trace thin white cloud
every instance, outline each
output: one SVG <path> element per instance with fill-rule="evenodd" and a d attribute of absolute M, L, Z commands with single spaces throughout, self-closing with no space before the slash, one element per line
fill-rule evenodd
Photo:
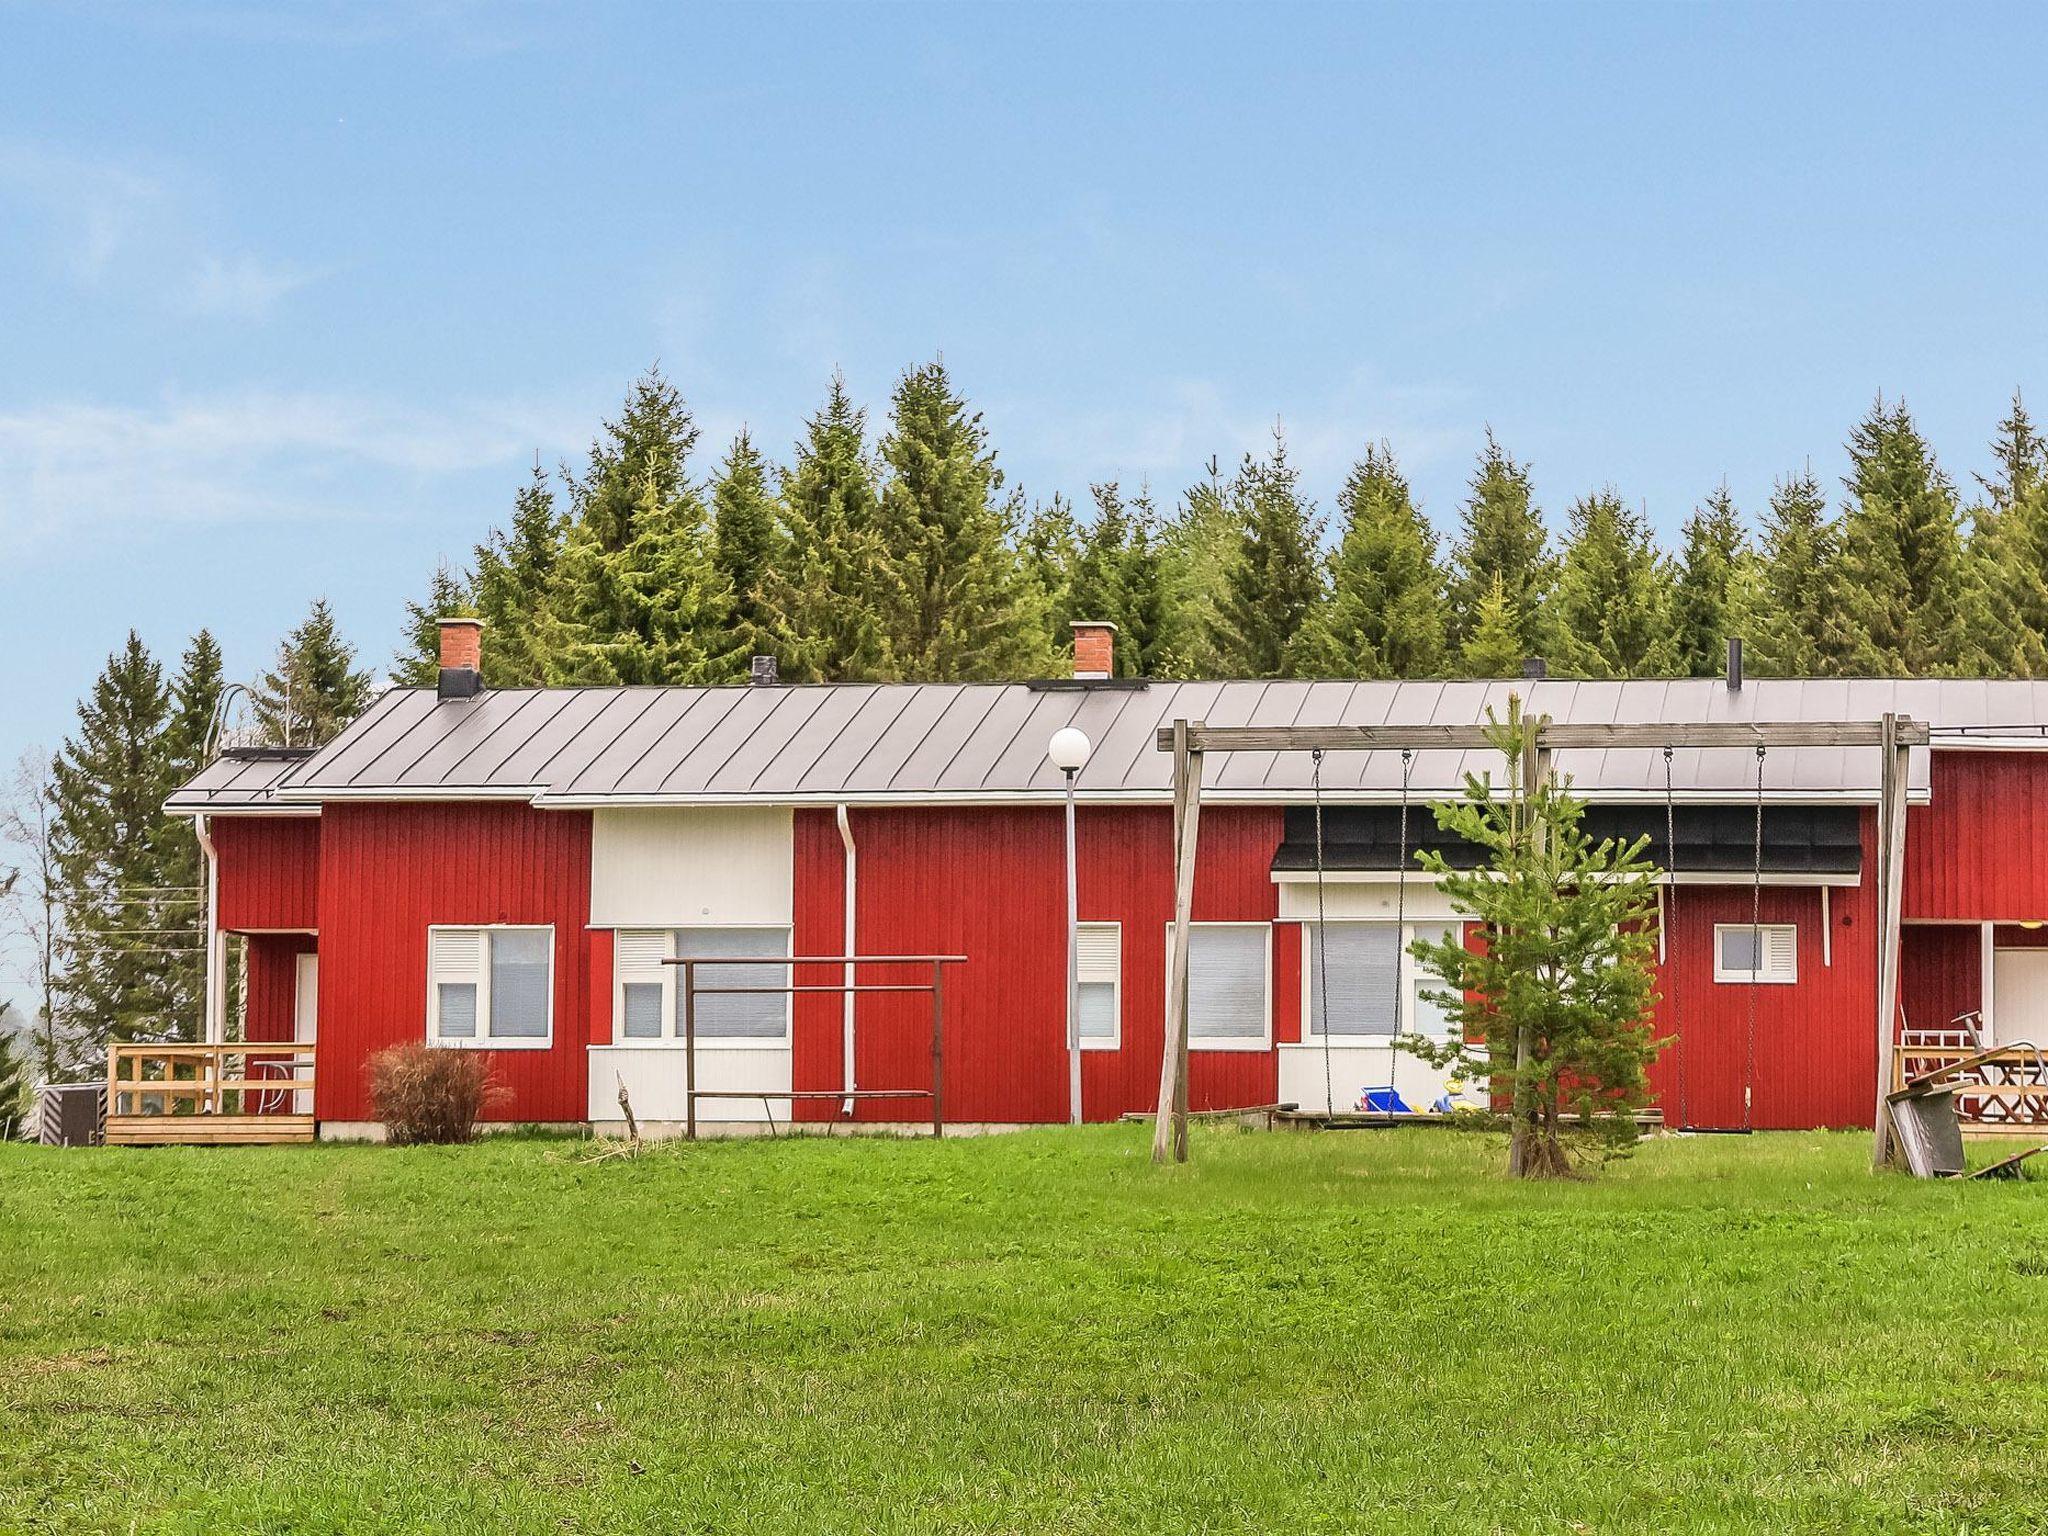
<path fill-rule="evenodd" d="M 98 294 L 125 293 L 140 303 L 167 307 L 181 313 L 252 320 L 265 318 L 286 296 L 323 276 L 325 270 L 273 258 L 245 249 L 224 248 L 202 233 L 200 211 L 209 199 L 170 170 L 79 154 L 41 143 L 0 140 L 0 212 L 13 211 L 17 227 L 40 245 L 60 279 Z"/>
<path fill-rule="evenodd" d="M 0 414 L 0 550 L 13 557 L 141 526 L 330 520 L 392 515 L 404 510 L 407 489 L 501 464 L 512 478 L 537 450 L 550 457 L 576 447 L 590 417 L 588 403 L 485 402 L 423 410 L 340 396 L 251 392 L 239 395 L 173 399 L 143 408 L 84 403 L 50 404 Z"/>

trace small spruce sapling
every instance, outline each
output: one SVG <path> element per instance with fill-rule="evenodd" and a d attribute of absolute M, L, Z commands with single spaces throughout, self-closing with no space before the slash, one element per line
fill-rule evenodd
<path fill-rule="evenodd" d="M 1483 942 L 1468 949 L 1456 931 L 1441 941 L 1417 940 L 1411 951 L 1448 989 L 1436 998 L 1452 1026 L 1446 1038 L 1408 1037 L 1403 1045 L 1437 1067 L 1466 1067 L 1511 1106 L 1510 1174 L 1520 1177 L 1560 1177 L 1572 1174 L 1571 1140 L 1620 1147 L 1635 1137 L 1634 1111 L 1647 1101 L 1647 1070 L 1662 1045 L 1652 1030 L 1658 868 L 1644 857 L 1649 839 L 1595 841 L 1583 828 L 1584 802 L 1545 775 L 1532 791 L 1513 770 L 1502 788 L 1488 775 L 1467 775 L 1463 798 L 1433 806 L 1439 827 L 1484 851 L 1478 868 L 1456 870 L 1434 849 L 1417 854 L 1457 911 L 1481 925 Z M 1491 738 L 1513 769 L 1531 748 L 1536 728 L 1511 696 L 1506 721 L 1489 716 Z"/>

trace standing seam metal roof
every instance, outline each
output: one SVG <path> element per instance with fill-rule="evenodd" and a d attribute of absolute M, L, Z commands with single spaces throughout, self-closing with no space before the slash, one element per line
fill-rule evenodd
<path fill-rule="evenodd" d="M 1170 761 L 1155 748 L 1155 732 L 1180 717 L 1219 725 L 1478 724 L 1518 693 L 1528 709 L 1563 723 L 1873 720 L 1893 710 L 1950 733 L 1975 732 L 2048 745 L 2048 684 L 2022 680 L 1751 679 L 1737 692 L 1718 679 L 1599 681 L 1548 679 L 1498 681 L 1155 682 L 1147 685 L 865 684 L 489 691 L 470 701 L 440 701 L 431 690 L 390 690 L 328 747 L 303 760 L 224 756 L 171 796 L 172 810 L 304 811 L 330 798 L 522 798 L 544 806 L 655 803 L 966 801 L 1058 796 L 1063 780 L 1044 755 L 1054 730 L 1078 725 L 1096 744 L 1076 787 L 1083 799 L 1160 801 L 1170 793 Z M 1873 749 L 1774 749 L 1765 760 L 1765 794 L 1775 799 L 1872 799 L 1877 787 Z M 1206 765 L 1205 796 L 1226 800 L 1299 801 L 1311 793 L 1311 763 L 1304 753 L 1215 753 Z M 1657 748 L 1559 752 L 1556 764 L 1592 799 L 1662 798 L 1665 766 Z M 1672 755 L 1672 786 L 1684 799 L 1742 799 L 1754 793 L 1756 762 L 1747 752 L 1682 749 Z M 1352 802 L 1398 796 L 1402 776 L 1398 752 L 1329 753 L 1322 768 L 1325 793 Z M 1415 755 L 1412 792 L 1436 796 L 1460 786 L 1464 774 L 1499 770 L 1494 754 L 1423 750 Z M 1926 792 L 1927 752 L 1914 751 L 1911 788 Z"/>

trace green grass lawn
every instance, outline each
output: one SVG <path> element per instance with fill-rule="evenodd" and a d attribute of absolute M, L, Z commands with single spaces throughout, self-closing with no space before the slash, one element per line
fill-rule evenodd
<path fill-rule="evenodd" d="M 506 1139 L 464 1149 L 0 1149 L 0 1529 L 191 1531 L 1135 1531 L 2036 1531 L 2048 1524 L 2048 1183 L 1929 1185 L 1865 1173 L 1866 1137 L 1812 1135 L 1657 1142 L 1590 1184 L 1514 1188 L 1496 1176 L 1498 1145 L 1450 1132 L 1199 1135 L 1191 1169 L 1154 1171 L 1144 1129 L 1117 1127 L 932 1143 L 809 1139 L 674 1146 L 599 1163 L 577 1142 Z"/>

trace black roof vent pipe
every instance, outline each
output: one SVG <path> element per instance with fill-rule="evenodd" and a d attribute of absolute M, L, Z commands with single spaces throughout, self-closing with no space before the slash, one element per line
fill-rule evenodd
<path fill-rule="evenodd" d="M 1730 692 L 1739 692 L 1743 685 L 1743 642 L 1739 636 L 1729 636 L 1727 642 L 1726 681 Z"/>

